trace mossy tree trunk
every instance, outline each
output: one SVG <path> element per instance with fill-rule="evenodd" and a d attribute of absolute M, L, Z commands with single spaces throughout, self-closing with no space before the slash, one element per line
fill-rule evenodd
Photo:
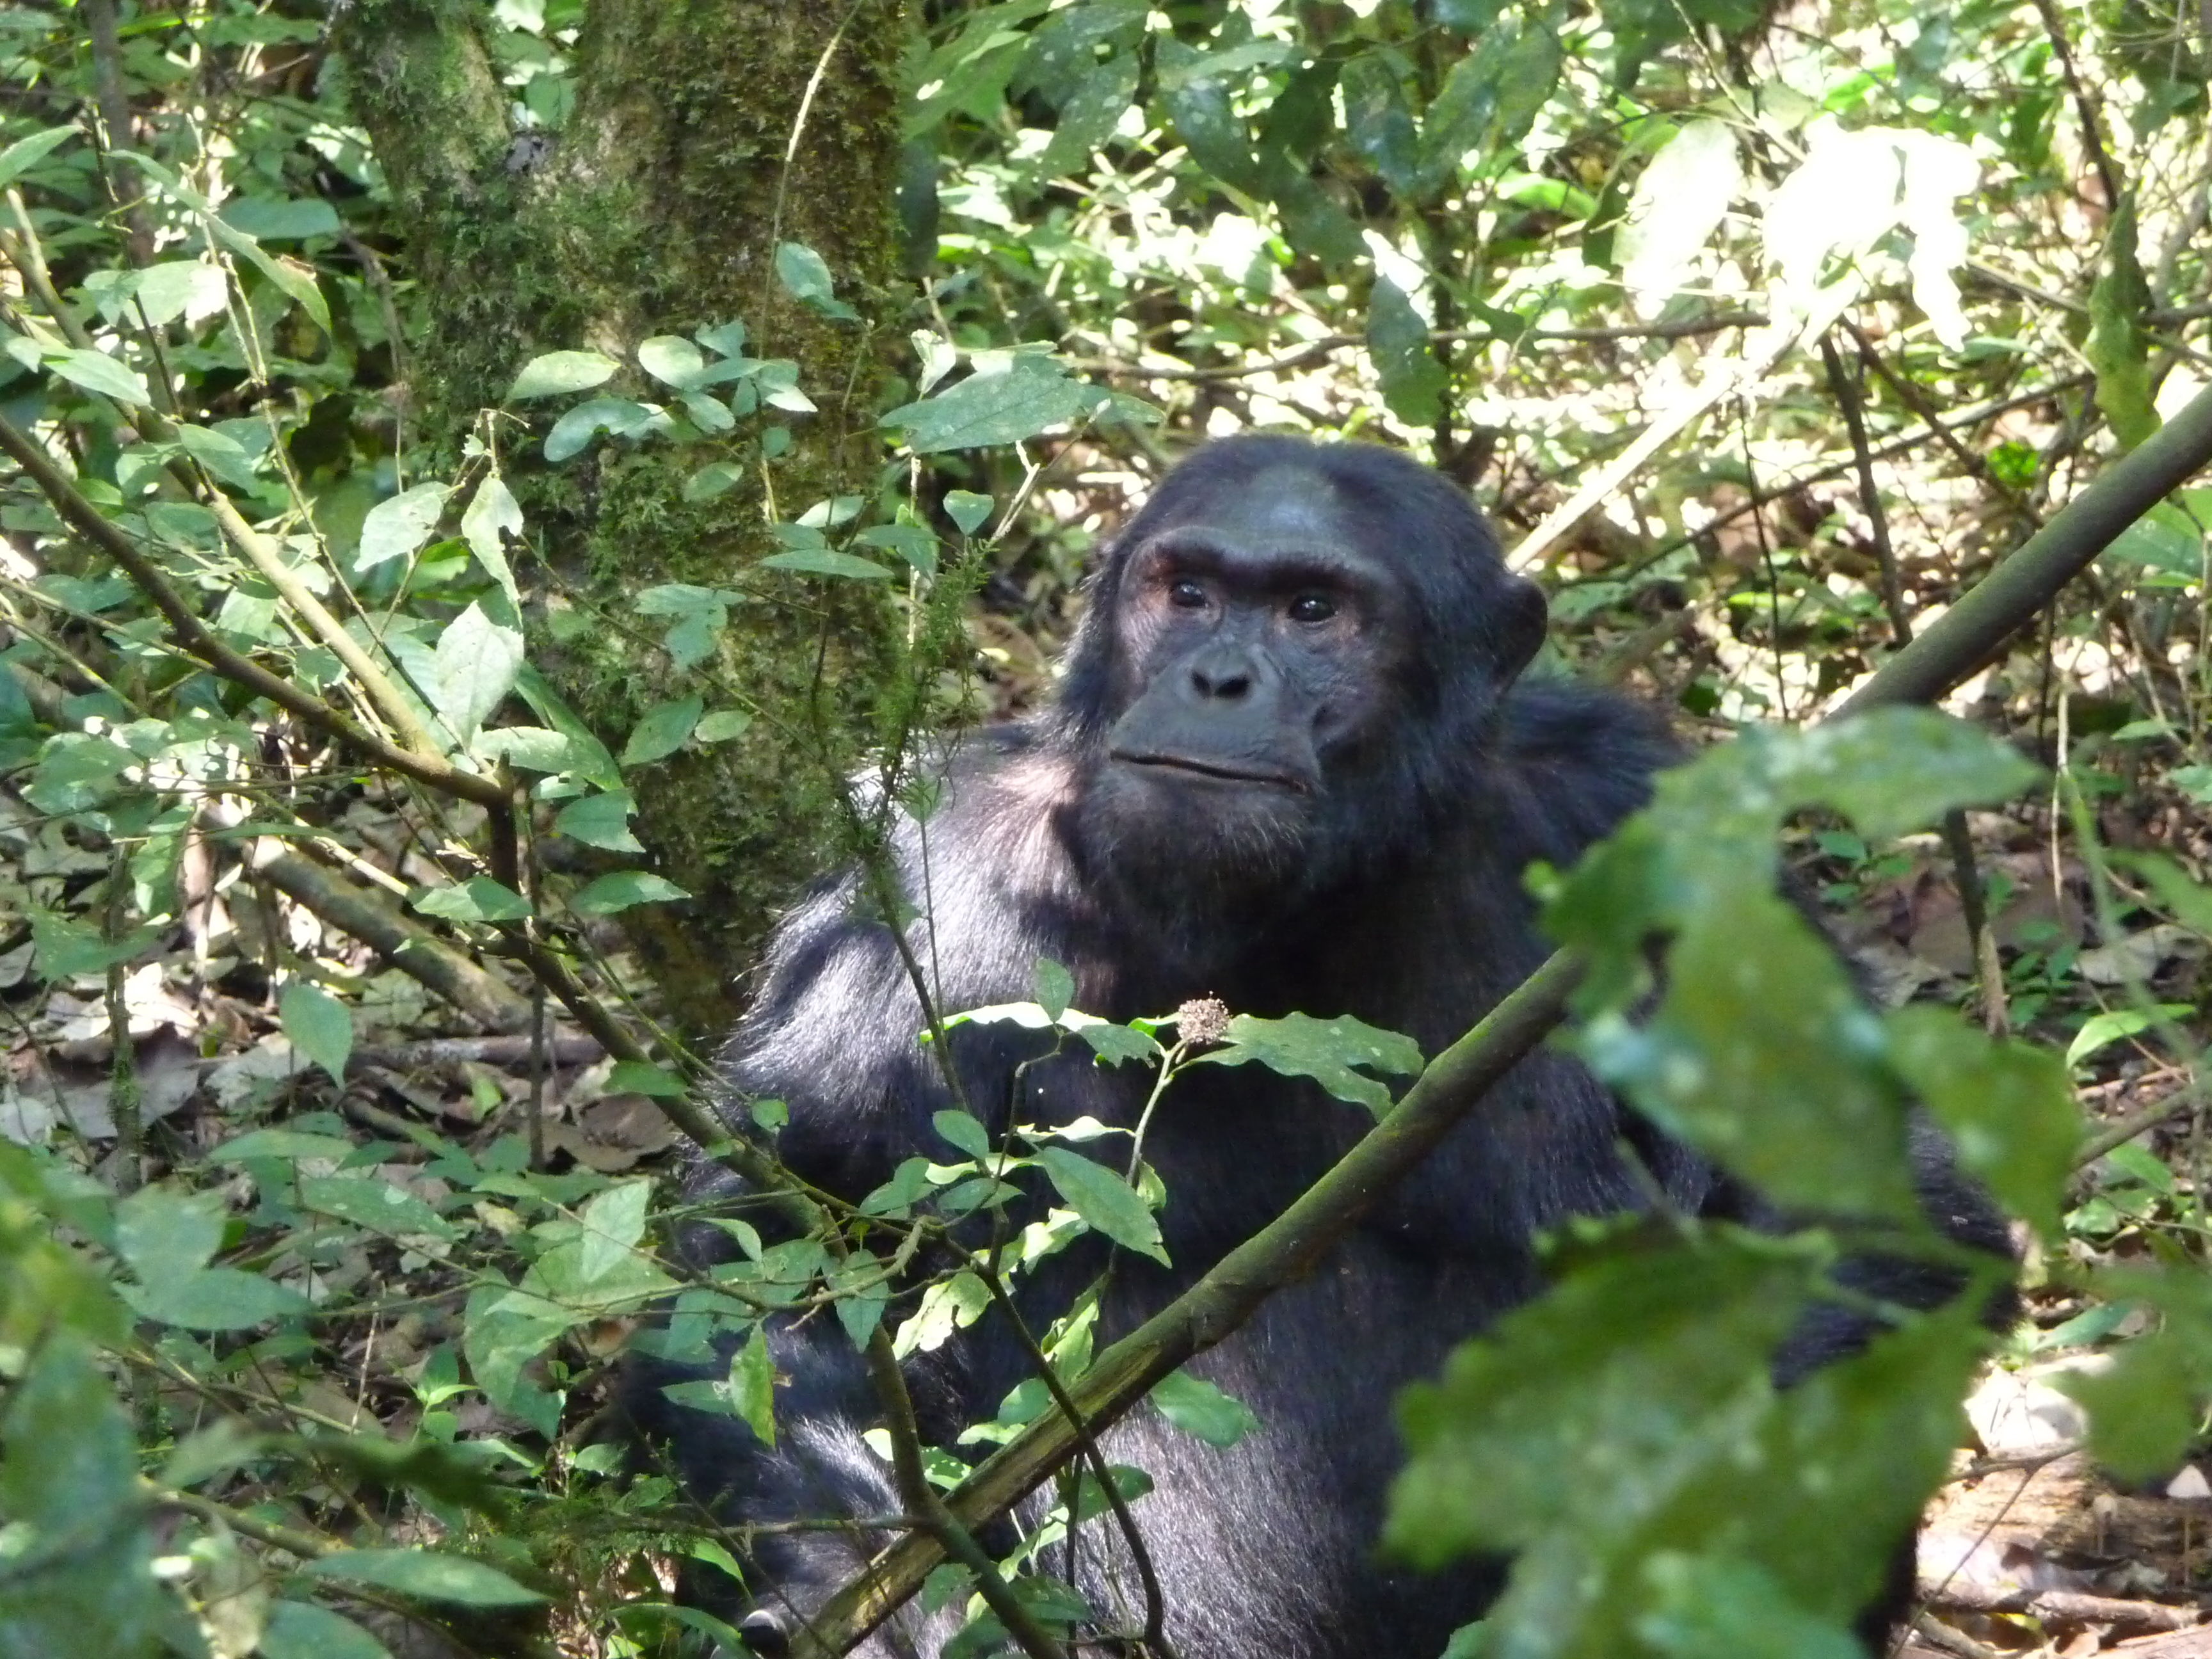
<path fill-rule="evenodd" d="M 678 683 L 629 598 L 661 582 L 718 586 L 774 547 L 766 526 L 838 494 L 871 494 L 883 456 L 873 432 L 888 358 L 915 297 L 902 280 L 892 207 L 899 149 L 894 69 L 908 27 L 898 0 L 593 0 L 574 53 L 574 110 L 556 134 L 518 131 L 487 39 L 490 7 L 480 0 L 356 0 L 336 32 L 350 103 L 371 136 L 404 220 L 427 318 L 410 363 L 415 427 L 447 461 L 526 360 L 549 350 L 590 347 L 624 358 L 643 338 L 740 319 L 752 356 L 794 359 L 818 413 L 790 417 L 794 442 L 772 464 L 739 439 L 629 450 L 612 441 L 556 471 L 507 422 L 490 428 L 530 520 L 532 657 L 614 748 L 645 708 L 699 686 L 697 672 Z M 635 769 L 636 828 L 659 869 L 696 896 L 686 905 L 641 907 L 625 916 L 672 1012 L 696 1036 L 721 1028 L 742 999 L 735 981 L 780 905 L 835 853 L 835 784 L 866 739 L 868 705 L 892 648 L 886 611 L 867 598 L 799 596 L 790 604 L 738 606 L 723 635 L 709 703 L 757 712 L 741 739 Z M 832 321 L 793 301 L 774 276 L 777 243 L 799 241 L 822 255 L 860 323 Z M 741 463 L 747 482 L 708 501 L 684 501 L 684 478 L 716 458 Z M 550 637 L 549 605 L 590 621 Z"/>

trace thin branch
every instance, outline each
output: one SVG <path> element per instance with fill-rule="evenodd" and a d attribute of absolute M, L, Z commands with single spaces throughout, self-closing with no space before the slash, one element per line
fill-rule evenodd
<path fill-rule="evenodd" d="M 495 781 L 398 746 L 336 711 L 325 702 L 244 655 L 217 637 L 131 538 L 89 502 L 37 441 L 0 415 L 0 450 L 4 450 L 41 490 L 59 516 L 88 543 L 118 565 L 162 615 L 178 644 L 219 675 L 297 716 L 306 723 L 357 750 L 374 763 L 434 789 L 497 810 L 508 805 L 507 793 Z"/>
<path fill-rule="evenodd" d="M 2082 143 L 2098 175 L 2105 197 L 2104 206 L 2108 211 L 2118 208 L 2122 198 L 2117 170 L 2106 148 L 2095 109 L 2079 72 L 2063 21 L 2053 0 L 2035 0 L 2036 6 L 2075 107 L 2082 131 Z"/>

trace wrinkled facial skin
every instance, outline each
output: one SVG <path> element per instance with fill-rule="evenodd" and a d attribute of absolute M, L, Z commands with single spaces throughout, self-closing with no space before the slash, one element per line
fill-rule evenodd
<path fill-rule="evenodd" d="M 1309 851 L 1334 793 L 1352 783 L 1386 737 L 1409 630 L 1401 583 L 1361 548 L 1356 528 L 1326 480 L 1304 469 L 1276 468 L 1202 501 L 1128 551 L 1112 621 L 1120 672 L 1095 806 L 1114 836 L 1114 864 L 1143 872 L 1181 901 L 1226 901 L 1281 884 Z"/>

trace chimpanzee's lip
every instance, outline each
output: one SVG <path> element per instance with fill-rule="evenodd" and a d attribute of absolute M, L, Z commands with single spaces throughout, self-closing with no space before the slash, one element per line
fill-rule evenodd
<path fill-rule="evenodd" d="M 1231 761 L 1198 758 L 1184 755 L 1113 749 L 1109 757 L 1121 763 L 1181 773 L 1227 783 L 1262 786 L 1302 792 L 1306 787 L 1304 781 L 1284 771 L 1248 766 Z"/>

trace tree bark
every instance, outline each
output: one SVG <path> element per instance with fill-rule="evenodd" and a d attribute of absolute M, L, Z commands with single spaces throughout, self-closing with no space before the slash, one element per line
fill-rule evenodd
<path fill-rule="evenodd" d="M 898 158 L 896 64 L 908 33 L 901 0 L 593 0 L 574 54 L 574 109 L 556 134 L 517 131 L 488 40 L 489 8 L 479 0 L 357 0 L 335 32 L 352 109 L 369 131 L 400 211 L 427 315 L 413 349 L 408 394 L 431 450 L 407 475 L 450 477 L 464 441 L 531 357 L 552 349 L 593 348 L 625 359 L 645 337 L 742 319 L 750 356 L 794 359 L 817 414 L 770 416 L 726 438 L 630 448 L 612 440 L 556 469 L 513 419 L 491 422 L 487 433 L 527 514 L 534 561 L 525 561 L 532 659 L 614 750 L 645 708 L 691 691 L 757 716 L 740 739 L 630 770 L 640 835 L 661 872 L 695 896 L 688 904 L 639 907 L 623 916 L 672 1015 L 695 1037 L 721 1029 L 739 1006 L 734 980 L 799 883 L 836 858 L 836 782 L 858 758 L 896 642 L 887 607 L 853 583 L 788 584 L 788 599 L 733 605 L 714 660 L 679 679 L 656 644 L 667 622 L 638 618 L 629 599 L 661 582 L 720 587 L 775 546 L 766 528 L 836 495 L 872 495 L 882 457 L 873 417 L 908 307 L 892 210 Z M 832 321 L 793 301 L 774 275 L 780 241 L 802 242 L 821 254 L 860 323 Z M 710 501 L 685 502 L 683 480 L 717 459 L 739 464 L 744 482 Z M 794 428 L 789 452 L 766 461 L 751 438 L 773 421 Z M 629 369 L 607 390 L 658 402 L 652 383 Z"/>

